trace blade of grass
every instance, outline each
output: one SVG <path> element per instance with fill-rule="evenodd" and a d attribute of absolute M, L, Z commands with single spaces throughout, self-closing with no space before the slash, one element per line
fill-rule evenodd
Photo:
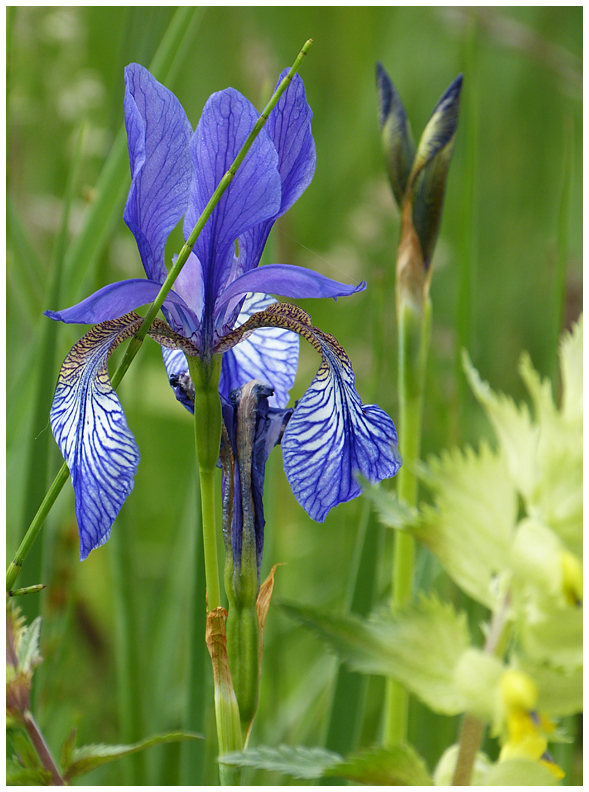
<path fill-rule="evenodd" d="M 36 505 L 42 500 L 49 480 L 50 452 L 50 433 L 47 429 L 54 386 L 54 378 L 57 342 L 59 327 L 57 323 L 47 322 L 41 326 L 35 370 L 37 374 L 37 390 L 34 401 L 34 414 L 31 436 L 28 445 L 28 461 L 22 524 L 27 526 L 34 517 Z M 47 291 L 48 302 L 57 304 L 60 299 L 64 259 L 71 206 L 83 147 L 84 126 L 78 135 L 64 195 L 62 219 L 55 241 Z M 41 582 L 43 545 L 42 541 L 33 546 L 22 585 L 32 585 Z M 30 621 L 39 614 L 41 598 L 30 598 L 23 609 Z"/>
<path fill-rule="evenodd" d="M 141 645 L 137 621 L 138 611 L 135 602 L 137 591 L 137 581 L 134 567 L 133 534 L 130 523 L 125 514 L 121 514 L 117 519 L 117 525 L 108 544 L 113 580 L 113 596 L 115 611 L 115 658 L 116 664 L 120 738 L 121 744 L 132 744 L 146 737 L 145 714 L 143 708 L 142 662 L 144 654 L 140 649 Z M 142 785 L 146 784 L 145 757 L 143 753 L 138 753 L 123 760 L 122 765 L 127 785 Z"/>
<path fill-rule="evenodd" d="M 565 312 L 566 300 L 567 261 L 568 255 L 568 242 L 570 222 L 571 196 L 574 154 L 573 144 L 574 136 L 572 116 L 565 119 L 564 135 L 563 182 L 558 219 L 556 269 L 555 275 L 552 342 L 553 346 L 552 356 L 552 378 L 555 382 L 559 374 L 559 358 L 558 353 Z"/>
<path fill-rule="evenodd" d="M 45 296 L 43 286 L 46 276 L 43 266 L 36 252 L 30 243 L 26 230 L 15 204 L 8 194 L 6 207 L 7 251 L 8 255 L 7 260 L 8 278 L 12 283 L 26 311 L 28 320 L 32 327 L 37 325 L 42 314 L 43 300 Z"/>
<path fill-rule="evenodd" d="M 457 341 L 455 353 L 455 372 L 458 394 L 457 410 L 453 411 L 454 419 L 451 442 L 460 443 L 463 438 L 465 409 L 467 401 L 472 398 L 470 389 L 467 384 L 462 364 L 462 349 L 472 349 L 472 327 L 473 293 L 477 256 L 476 179 L 478 151 L 478 105 L 480 90 L 478 71 L 478 18 L 476 13 L 470 13 L 467 33 L 465 37 L 464 73 L 468 75 L 463 88 L 463 106 L 461 110 L 461 124 L 465 130 L 464 138 L 465 160 L 462 191 L 460 251 L 458 256 L 459 276 L 456 325 L 457 329 Z"/>

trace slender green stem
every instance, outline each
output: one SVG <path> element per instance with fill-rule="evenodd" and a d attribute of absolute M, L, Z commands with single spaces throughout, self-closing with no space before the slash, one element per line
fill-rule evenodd
<path fill-rule="evenodd" d="M 409 301 L 403 304 L 399 318 L 399 345 L 400 449 L 403 459 L 403 465 L 397 477 L 397 489 L 399 500 L 412 506 L 417 506 L 418 484 L 416 474 L 416 466 L 420 457 L 422 411 L 425 374 L 431 323 L 431 302 L 427 299 L 422 309 Z M 393 608 L 402 608 L 412 600 L 415 559 L 415 542 L 412 536 L 399 530 L 395 535 L 392 588 L 393 592 L 392 603 Z M 408 714 L 408 693 L 396 680 L 387 679 L 384 739 L 387 746 L 406 741 Z"/>
<path fill-rule="evenodd" d="M 150 326 L 177 278 L 206 222 L 233 178 L 255 139 L 263 127 L 270 113 L 288 86 L 313 42 L 311 39 L 306 42 L 292 67 L 283 79 L 265 108 L 232 165 L 219 184 L 175 262 L 135 337 L 130 342 L 124 357 L 112 378 L 113 389 L 117 388 L 141 346 Z M 28 552 L 41 528 L 45 519 L 70 474 L 64 462 L 27 531 L 23 540 L 7 572 L 7 589 L 12 588 Z"/>
<path fill-rule="evenodd" d="M 12 589 L 27 555 L 58 495 L 69 476 L 69 471 L 65 462 L 64 462 L 31 523 L 14 557 L 7 570 L 6 582 L 7 590 Z"/>

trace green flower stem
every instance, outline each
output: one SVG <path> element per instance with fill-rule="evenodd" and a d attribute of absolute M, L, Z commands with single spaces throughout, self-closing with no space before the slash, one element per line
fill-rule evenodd
<path fill-rule="evenodd" d="M 196 451 L 199 471 L 205 570 L 208 609 L 210 613 L 221 605 L 218 565 L 215 508 L 215 475 L 221 440 L 222 424 L 221 406 L 218 389 L 221 370 L 221 355 L 216 355 L 209 363 L 197 357 L 187 356 L 190 374 L 195 387 L 194 422 Z"/>
<path fill-rule="evenodd" d="M 265 108 L 232 165 L 219 184 L 187 241 L 183 247 L 135 337 L 131 340 L 121 363 L 112 378 L 112 386 L 116 390 L 142 344 L 151 324 L 178 276 L 207 220 L 229 184 L 265 123 L 270 113 L 288 86 L 313 42 L 311 39 L 306 42 L 292 67 L 283 79 Z M 69 475 L 65 462 L 50 487 L 37 513 L 33 519 L 17 552 L 7 571 L 7 590 L 12 588 L 28 552 L 63 486 Z"/>
<path fill-rule="evenodd" d="M 403 463 L 397 477 L 397 491 L 399 500 L 411 506 L 417 506 L 418 483 L 416 476 L 416 466 L 420 457 L 422 410 L 425 373 L 431 326 L 431 302 L 428 297 L 422 307 L 408 299 L 402 303 L 399 316 L 399 347 L 400 447 Z M 394 608 L 403 608 L 412 600 L 415 559 L 415 542 L 412 536 L 403 531 L 396 531 L 395 536 L 392 588 L 392 604 Z M 387 679 L 384 741 L 387 746 L 406 741 L 407 736 L 408 702 L 408 693 L 396 680 Z"/>

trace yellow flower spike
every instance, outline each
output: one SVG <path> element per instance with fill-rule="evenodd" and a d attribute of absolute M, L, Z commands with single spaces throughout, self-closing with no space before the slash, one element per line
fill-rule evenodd
<path fill-rule="evenodd" d="M 562 573 L 562 583 L 564 595 L 566 600 L 569 605 L 578 606 L 582 604 L 583 594 L 583 573 L 582 566 L 576 556 L 568 551 L 561 551 L 560 558 Z"/>
<path fill-rule="evenodd" d="M 507 735 L 499 756 L 499 761 L 515 758 L 524 758 L 540 762 L 558 779 L 564 778 L 564 772 L 554 761 L 547 750 L 547 735 L 554 731 L 555 727 L 551 720 L 542 713 L 536 713 L 535 708 L 538 697 L 538 691 L 535 683 L 528 675 L 511 668 L 503 674 L 499 683 Z"/>
<path fill-rule="evenodd" d="M 509 669 L 502 676 L 499 683 L 502 701 L 506 714 L 511 710 L 521 709 L 528 712 L 534 710 L 538 699 L 538 691 L 535 682 L 527 675 L 522 672 L 515 669 Z"/>

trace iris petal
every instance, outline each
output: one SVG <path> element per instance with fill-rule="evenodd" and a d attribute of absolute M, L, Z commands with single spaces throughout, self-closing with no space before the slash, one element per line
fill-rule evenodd
<path fill-rule="evenodd" d="M 80 556 L 83 561 L 92 550 L 104 544 L 110 536 L 111 527 L 125 500 L 131 491 L 140 456 L 134 437 L 128 427 L 121 405 L 109 379 L 107 363 L 111 353 L 121 342 L 135 333 L 142 321 L 136 314 L 104 323 L 91 329 L 71 350 L 62 365 L 51 410 L 51 425 L 55 439 L 70 470 L 76 498 L 76 513 L 80 537 Z"/>
<path fill-rule="evenodd" d="M 111 284 L 99 290 L 71 308 L 55 311 L 46 311 L 45 316 L 65 323 L 82 324 L 96 324 L 106 321 L 117 319 L 138 307 L 153 302 L 161 288 L 161 284 L 152 280 L 142 279 L 131 279 Z M 164 306 L 174 313 L 178 307 L 198 326 L 198 319 L 180 296 L 171 290 L 164 302 Z"/>
<path fill-rule="evenodd" d="M 288 210 L 308 187 L 314 175 L 316 164 L 316 152 L 311 130 L 312 111 L 306 100 L 304 85 L 299 75 L 295 75 L 290 84 L 269 116 L 266 126 L 266 130 L 276 149 L 279 162 L 278 166 L 281 182 L 281 200 L 279 210 L 275 216 L 245 232 L 239 241 L 240 251 L 245 252 L 240 258 L 241 269 L 236 274 L 241 274 L 256 267 L 260 260 L 263 249 L 274 221 Z M 284 70 L 280 76 L 278 86 L 288 70 Z"/>
<path fill-rule="evenodd" d="M 162 351 L 164 362 L 170 385 L 174 391 L 177 400 L 186 407 L 191 414 L 194 414 L 194 388 L 190 376 L 186 356 L 182 350 L 178 349 L 168 349 L 162 346 Z"/>
<path fill-rule="evenodd" d="M 361 494 L 361 487 L 355 476 L 359 473 L 373 483 L 396 474 L 402 463 L 397 446 L 397 435 L 393 422 L 387 414 L 376 405 L 363 405 L 354 385 L 354 374 L 346 354 L 333 338 L 313 328 L 313 333 L 321 348 L 323 361 L 310 387 L 298 403 L 285 431 L 282 443 L 284 466 L 286 474 L 296 499 L 313 519 L 322 522 L 331 508 Z"/>
<path fill-rule="evenodd" d="M 125 68 L 125 84 L 126 88 L 124 106 L 132 180 L 124 213 L 124 219 L 136 239 L 147 277 L 162 282 L 166 276 L 164 253 L 167 237 L 186 211 L 192 174 L 189 146 L 192 128 L 181 105 L 173 93 L 163 86 L 143 67 L 137 64 L 132 64 Z"/>
<path fill-rule="evenodd" d="M 280 207 L 281 192 L 277 153 L 265 130 L 262 130 L 251 147 L 238 171 L 217 205 L 196 242 L 194 252 L 202 264 L 205 283 L 210 294 L 205 294 L 205 311 L 208 298 L 214 301 L 219 290 L 229 277 L 235 240 L 249 228 L 275 215 Z M 258 114 L 252 104 L 234 89 L 226 89 L 211 96 L 207 102 L 190 146 L 194 169 L 194 175 L 190 190 L 190 201 L 184 224 L 185 239 L 190 234 L 217 186 L 230 167 L 257 120 Z"/>
<path fill-rule="evenodd" d="M 294 299 L 348 296 L 366 288 L 366 282 L 362 281 L 358 286 L 344 284 L 334 280 L 308 269 L 294 265 L 276 264 L 270 264 L 247 272 L 232 283 L 223 293 L 217 303 L 216 310 L 217 314 L 235 297 L 241 294 L 263 291 Z"/>
<path fill-rule="evenodd" d="M 228 351 L 223 355 L 221 378 L 219 388 L 222 395 L 228 399 L 231 391 L 244 385 L 252 380 L 258 380 L 271 386 L 275 393 L 268 399 L 271 407 L 284 408 L 289 401 L 289 392 L 294 383 L 298 362 L 299 338 L 294 332 L 278 327 L 270 327 L 257 330 L 250 336 Z M 263 310 L 277 301 L 271 296 L 257 293 L 248 295 L 243 304 L 235 326 L 240 326 L 253 314 Z"/>
<path fill-rule="evenodd" d="M 316 152 L 311 130 L 312 111 L 306 100 L 303 81 L 299 75 L 295 74 L 289 86 L 270 115 L 268 120 L 266 129 L 277 150 L 279 158 L 279 166 L 282 188 L 280 215 L 286 212 L 296 201 L 308 187 L 314 175 L 316 164 Z M 280 76 L 276 88 L 289 70 L 285 69 Z"/>

